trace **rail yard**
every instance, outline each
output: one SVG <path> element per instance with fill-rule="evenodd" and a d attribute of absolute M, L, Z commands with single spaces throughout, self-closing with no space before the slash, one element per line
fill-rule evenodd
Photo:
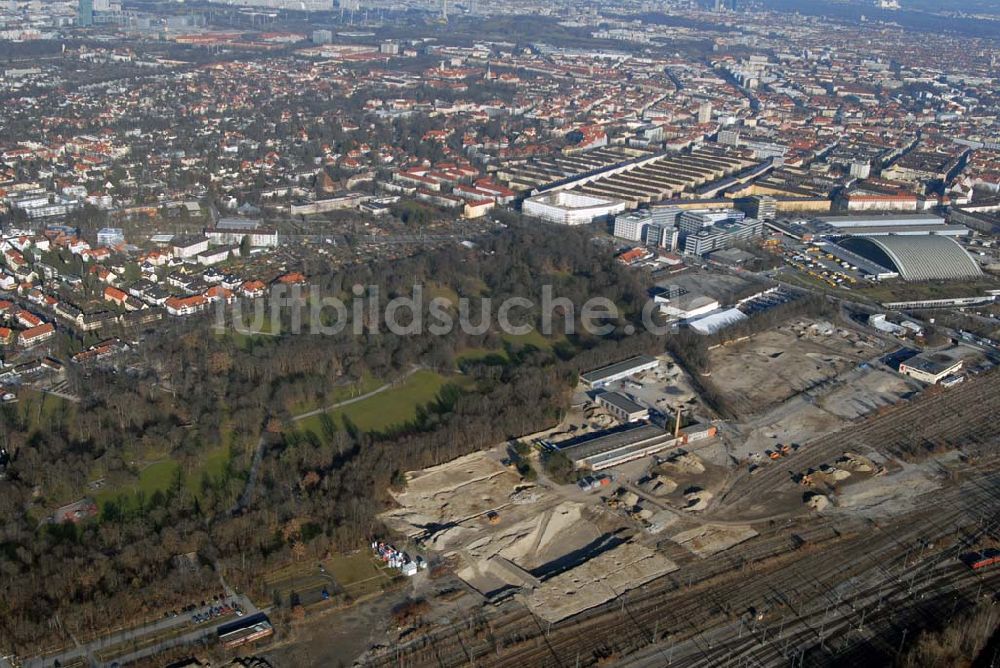
<path fill-rule="evenodd" d="M 383 649 L 373 648 L 364 660 L 374 666 L 577 666 L 596 665 L 659 666 L 835 666 L 863 657 L 893 661 L 907 637 L 995 601 L 1000 572 L 991 559 L 980 560 L 982 568 L 969 567 L 967 554 L 987 554 L 1000 543 L 1000 522 L 992 510 L 1000 500 L 1000 460 L 994 447 L 1000 434 L 1000 372 L 975 376 L 951 390 L 932 387 L 902 396 L 912 385 L 875 380 L 899 393 L 862 411 L 800 426 L 796 447 L 775 445 L 771 457 L 751 457 L 741 448 L 749 434 L 774 436 L 774 420 L 822 409 L 831 397 L 859 379 L 814 384 L 740 422 L 723 424 L 719 437 L 609 469 L 614 482 L 598 495 L 544 479 L 526 485 L 494 456 L 490 481 L 510 477 L 503 504 L 454 477 L 455 470 L 473 470 L 457 464 L 448 475 L 451 489 L 477 508 L 474 521 L 465 510 L 435 526 L 423 516 L 424 538 L 463 536 L 459 547 L 442 551 L 463 563 L 501 536 L 518 537 L 485 552 L 508 556 L 523 576 L 510 596 L 477 593 L 468 566 L 457 574 L 470 590 L 462 617 L 435 618 L 432 611 Z M 643 577 L 603 582 L 590 572 L 626 549 L 663 560 Z M 436 490 L 425 497 L 424 513 L 462 503 Z M 887 371 L 873 368 L 850 371 L 862 379 Z M 571 512 L 555 532 L 550 515 Z M 684 506 L 692 494 L 708 501 Z M 585 602 L 577 597 L 601 589 Z M 807 502 L 821 496 L 829 503 Z"/>

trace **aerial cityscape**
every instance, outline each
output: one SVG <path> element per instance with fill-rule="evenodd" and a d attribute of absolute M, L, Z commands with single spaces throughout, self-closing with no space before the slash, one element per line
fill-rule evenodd
<path fill-rule="evenodd" d="M 0 0 L 0 668 L 600 667 L 1000 667 L 1000 1 L 973 0 Z"/>

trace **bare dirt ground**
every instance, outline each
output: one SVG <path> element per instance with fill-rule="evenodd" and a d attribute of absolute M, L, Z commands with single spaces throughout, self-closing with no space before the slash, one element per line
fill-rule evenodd
<path fill-rule="evenodd" d="M 836 389 L 818 403 L 822 408 L 840 417 L 854 419 L 878 409 L 895 403 L 904 397 L 909 396 L 922 389 L 922 385 L 917 381 L 888 370 L 874 369 L 855 382 Z"/>
<path fill-rule="evenodd" d="M 364 604 L 355 606 L 343 611 L 315 616 L 295 627 L 288 642 L 269 651 L 264 655 L 274 666 L 294 666 L 302 668 L 338 668 L 352 666 L 355 659 L 371 646 L 380 644 L 385 641 L 392 620 L 391 609 L 406 599 L 405 592 L 392 592 Z"/>
<path fill-rule="evenodd" d="M 825 334 L 810 321 L 801 321 L 759 334 L 746 341 L 714 349 L 710 353 L 711 383 L 716 386 L 732 409 L 741 417 L 751 416 L 779 403 L 798 393 L 830 381 L 860 362 L 874 356 L 884 348 L 882 344 L 853 330 L 835 328 L 832 333 Z"/>
<path fill-rule="evenodd" d="M 706 524 L 695 528 L 687 530 L 672 536 L 671 540 L 686 548 L 699 557 L 705 558 L 716 554 L 757 536 L 758 532 L 748 526 L 726 526 Z"/>

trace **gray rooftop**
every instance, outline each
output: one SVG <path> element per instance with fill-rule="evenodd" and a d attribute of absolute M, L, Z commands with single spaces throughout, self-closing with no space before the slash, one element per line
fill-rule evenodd
<path fill-rule="evenodd" d="M 657 362 L 656 358 L 648 355 L 641 355 L 604 367 L 582 374 L 581 377 L 587 383 L 592 384 L 612 376 L 621 374 L 645 365 Z"/>
<path fill-rule="evenodd" d="M 579 461 L 642 443 L 649 442 L 659 438 L 672 439 L 674 435 L 653 424 L 643 422 L 630 425 L 596 435 L 589 435 L 556 444 L 556 447 L 574 461 Z"/>
<path fill-rule="evenodd" d="M 598 399 L 611 405 L 628 414 L 632 414 L 644 411 L 646 408 L 623 394 L 616 392 L 604 392 L 599 395 Z"/>

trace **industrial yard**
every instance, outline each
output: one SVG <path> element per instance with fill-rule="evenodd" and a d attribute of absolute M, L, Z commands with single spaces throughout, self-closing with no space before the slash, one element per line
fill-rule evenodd
<path fill-rule="evenodd" d="M 751 340 L 717 348 L 710 353 L 711 380 L 738 416 L 747 417 L 806 390 L 831 381 L 852 367 L 883 352 L 886 345 L 873 337 L 854 331 L 836 327 L 830 323 L 798 321 L 758 335 Z"/>
<path fill-rule="evenodd" d="M 775 666 L 797 661 L 817 666 L 861 651 L 889 657 L 901 634 L 928 614 L 975 605 L 978 593 L 1000 583 L 996 570 L 973 573 L 958 556 L 994 545 L 998 528 L 993 517 L 977 509 L 1000 493 L 999 461 L 990 445 L 1000 436 L 1000 375 L 991 371 L 944 390 L 906 376 L 893 366 L 892 340 L 851 323 L 792 318 L 776 327 L 710 351 L 710 381 L 737 409 L 737 420 L 718 420 L 697 392 L 698 383 L 670 356 L 633 358 L 583 375 L 571 408 L 559 426 L 530 438 L 530 480 L 509 443 L 407 476 L 405 489 L 394 494 L 398 506 L 383 515 L 384 524 L 448 568 L 471 596 L 462 598 L 468 616 L 434 621 L 433 607 L 421 626 L 394 642 L 398 657 L 372 652 L 365 657 L 373 665 L 395 665 L 401 655 L 416 665 L 561 665 L 594 665 L 628 656 L 628 666 L 717 665 L 733 659 Z M 546 475 L 544 461 L 556 451 L 595 474 L 575 484 L 560 484 Z M 609 392 L 645 408 L 642 416 L 617 412 Z M 975 357 L 976 350 L 958 347 L 947 354 Z"/>

